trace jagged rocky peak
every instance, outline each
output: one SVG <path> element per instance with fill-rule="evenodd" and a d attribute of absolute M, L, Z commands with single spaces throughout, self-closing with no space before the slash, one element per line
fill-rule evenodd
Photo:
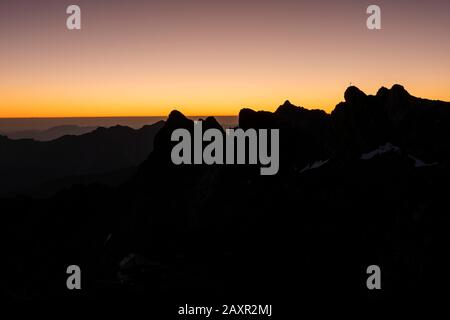
<path fill-rule="evenodd" d="M 387 87 L 383 86 L 377 91 L 376 96 L 377 97 L 384 98 L 388 96 L 402 96 L 409 97 L 410 95 L 406 89 L 401 85 L 399 84 L 395 84 L 389 90 Z M 354 86 L 352 86 L 347 89 L 345 93 L 345 98 L 346 102 L 351 102 L 355 100 L 355 98 L 360 97 L 367 97 L 367 95 L 358 88 Z"/>
<path fill-rule="evenodd" d="M 326 118 L 327 114 L 324 110 L 318 109 L 307 109 L 303 107 L 294 105 L 287 99 L 284 104 L 279 106 L 275 113 L 277 115 L 286 120 L 290 120 L 307 117 L 307 118 L 311 117 L 316 118 Z"/>
<path fill-rule="evenodd" d="M 380 88 L 377 92 L 376 96 L 379 97 L 385 97 L 389 94 L 390 90 L 384 86 Z"/>
<path fill-rule="evenodd" d="M 297 111 L 304 108 L 302 108 L 294 105 L 288 100 L 286 100 L 283 104 L 278 107 L 275 113 L 280 114 L 289 112 Z"/>
<path fill-rule="evenodd" d="M 249 115 L 251 115 L 257 112 L 252 109 L 248 108 L 242 108 L 239 112 L 239 117 Z"/>
<path fill-rule="evenodd" d="M 173 129 L 176 128 L 181 128 L 192 127 L 194 121 L 188 118 L 181 112 L 177 110 L 173 110 L 169 115 L 165 126 Z M 209 116 L 205 119 L 199 119 L 203 124 L 204 128 L 215 128 L 222 129 L 222 128 L 218 121 L 213 116 Z"/>
<path fill-rule="evenodd" d="M 390 102 L 393 106 L 398 108 L 399 107 L 403 104 L 408 102 L 411 95 L 407 92 L 403 86 L 397 84 L 393 86 L 392 87 L 390 91 L 390 96 L 391 102 Z"/>
<path fill-rule="evenodd" d="M 193 121 L 184 116 L 181 112 L 177 110 L 170 111 L 170 113 L 165 123 L 156 135 L 154 141 L 154 153 L 158 154 L 159 153 L 166 154 L 170 146 L 171 135 L 173 131 L 178 128 L 182 128 L 186 129 L 191 130 L 193 126 Z"/>
<path fill-rule="evenodd" d="M 214 128 L 223 131 L 223 129 L 222 127 L 215 117 L 211 116 L 208 116 L 203 122 L 204 129 Z"/>
<path fill-rule="evenodd" d="M 289 108 L 296 108 L 298 107 L 294 105 L 288 100 L 287 100 L 281 105 L 280 105 L 278 109 Z"/>
<path fill-rule="evenodd" d="M 346 102 L 349 103 L 358 103 L 360 102 L 368 96 L 365 93 L 355 86 L 349 86 L 345 92 L 344 97 Z"/>
<path fill-rule="evenodd" d="M 191 121 L 179 111 L 178 110 L 174 110 L 172 111 L 171 111 L 167 119 L 167 125 L 170 126 L 176 125 L 179 124 L 183 124 Z"/>
<path fill-rule="evenodd" d="M 240 109 L 239 116 L 239 127 L 244 129 L 251 128 L 271 128 L 275 125 L 276 121 L 274 114 L 270 112 L 264 111 L 259 111 L 257 112 L 253 110 L 248 108 Z"/>
<path fill-rule="evenodd" d="M 410 96 L 409 95 L 409 94 L 407 90 L 401 85 L 397 84 L 393 85 L 391 89 L 392 93 L 397 94 L 402 94 Z"/>
<path fill-rule="evenodd" d="M 383 86 L 376 93 L 375 97 L 379 99 L 378 102 L 386 103 L 384 101 L 390 101 L 390 104 L 394 104 L 397 105 L 403 102 L 408 100 L 411 96 L 402 85 L 396 84 L 389 89 Z M 357 87 L 352 86 L 346 89 L 344 96 L 346 103 L 352 105 L 362 105 L 369 100 L 366 99 L 373 97 L 367 95 Z"/>

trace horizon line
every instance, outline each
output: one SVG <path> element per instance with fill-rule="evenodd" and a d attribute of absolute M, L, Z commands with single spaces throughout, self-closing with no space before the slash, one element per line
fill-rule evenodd
<path fill-rule="evenodd" d="M 0 120 L 4 120 L 27 119 L 31 119 L 29 120 L 38 119 L 94 119 L 117 118 L 166 118 L 170 116 L 168 115 L 155 115 L 151 116 L 71 116 L 67 117 L 61 116 L 52 116 L 44 117 L 46 116 L 40 117 L 42 116 L 36 117 L 0 117 Z M 183 114 L 187 117 L 237 117 L 240 115 L 189 115 Z"/>

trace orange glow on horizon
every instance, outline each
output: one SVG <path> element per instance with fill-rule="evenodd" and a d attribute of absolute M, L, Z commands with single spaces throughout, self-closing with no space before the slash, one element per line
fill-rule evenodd
<path fill-rule="evenodd" d="M 83 13 L 83 29 L 78 31 L 67 31 L 65 24 L 65 1 L 38 1 L 26 0 L 0 3 L 0 36 L 5 44 L 0 51 L 0 118 L 61 117 L 108 117 L 167 116 L 174 108 L 189 116 L 198 115 L 234 116 L 243 108 L 273 111 L 286 100 L 309 109 L 322 109 L 330 113 L 341 100 L 350 82 L 368 94 L 375 94 L 381 86 L 403 85 L 412 95 L 429 99 L 450 101 L 450 32 L 450 2 L 438 0 L 408 1 L 408 10 L 398 1 L 381 1 L 383 10 L 383 30 L 369 31 L 365 25 L 367 4 L 360 1 L 308 1 L 274 0 L 252 1 L 244 0 L 210 1 L 203 0 L 143 1 L 136 0 L 78 1 Z"/>
<path fill-rule="evenodd" d="M 311 109 L 320 109 L 331 112 L 338 103 L 344 100 L 343 95 L 346 88 L 342 87 L 340 91 L 329 91 L 328 96 L 315 92 L 307 97 L 298 97 L 291 95 L 271 97 L 267 96 L 255 97 L 231 97 L 226 101 L 222 98 L 209 97 L 202 99 L 198 96 L 198 100 L 183 98 L 166 102 L 148 99 L 148 103 L 144 97 L 140 99 L 132 99 L 126 95 L 122 98 L 116 97 L 117 101 L 125 101 L 121 102 L 109 101 L 101 96 L 77 97 L 69 98 L 52 96 L 45 99 L 38 96 L 33 97 L 29 95 L 20 97 L 14 94 L 3 96 L 0 102 L 0 118 L 60 118 L 83 117 L 139 117 L 166 116 L 173 110 L 177 110 L 188 116 L 236 116 L 242 108 L 250 108 L 256 110 L 275 111 L 286 99 L 295 105 Z M 429 87 L 413 90 L 406 85 L 405 87 L 412 95 L 432 100 L 450 101 L 450 94 L 444 88 Z M 369 91 L 357 85 L 362 90 L 367 94 L 376 94 L 378 87 Z M 385 86 L 390 88 L 393 84 Z"/>

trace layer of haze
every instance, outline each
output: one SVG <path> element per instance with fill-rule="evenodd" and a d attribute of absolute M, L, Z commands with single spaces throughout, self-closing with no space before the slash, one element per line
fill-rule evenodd
<path fill-rule="evenodd" d="M 0 117 L 47 117 L 144 116 L 167 115 L 174 107 L 189 115 L 234 115 L 243 107 L 273 110 L 285 100 L 310 108 L 322 108 L 329 111 L 341 100 L 345 89 L 351 83 L 372 94 L 380 87 L 401 83 L 414 95 L 450 101 L 450 0 L 343 1 L 259 0 L 152 0 L 148 1 L 84 0 L 11 0 L 0 2 Z M 382 8 L 382 31 L 371 31 L 366 28 L 366 6 L 377 3 Z M 66 30 L 66 6 L 76 3 L 82 8 L 82 31 Z"/>

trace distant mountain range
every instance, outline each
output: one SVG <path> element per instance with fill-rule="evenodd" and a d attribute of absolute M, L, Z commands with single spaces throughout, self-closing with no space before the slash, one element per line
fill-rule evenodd
<path fill-rule="evenodd" d="M 61 137 L 67 135 L 80 135 L 88 133 L 93 131 L 99 127 L 88 127 L 73 125 L 63 125 L 61 126 L 57 126 L 44 130 L 27 130 L 7 132 L 0 133 L 1 134 L 6 136 L 11 139 L 17 140 L 18 139 L 31 139 L 39 141 L 50 141 Z"/>
<path fill-rule="evenodd" d="M 44 297 L 59 298 L 72 296 L 64 287 L 66 265 L 76 263 L 88 274 L 80 296 L 88 298 L 128 298 L 157 304 L 158 299 L 213 301 L 243 301 L 250 298 L 259 301 L 285 301 L 283 311 L 298 306 L 292 300 L 328 302 L 342 299 L 346 302 L 372 301 L 439 295 L 449 286 L 450 223 L 448 194 L 450 173 L 450 103 L 415 98 L 398 84 L 389 89 L 381 88 L 376 95 L 367 95 L 355 87 L 348 88 L 343 102 L 330 114 L 317 110 L 308 110 L 286 102 L 274 112 L 240 110 L 239 128 L 278 128 L 280 132 L 280 172 L 274 176 L 261 176 L 257 165 L 220 166 L 194 165 L 174 166 L 170 160 L 171 134 L 177 128 L 193 129 L 193 121 L 176 110 L 148 136 L 154 137 L 153 151 L 144 152 L 148 137 L 126 128 L 99 129 L 87 135 L 62 138 L 69 147 L 61 152 L 47 152 L 45 158 L 21 151 L 44 147 L 36 142 L 2 139 L 0 143 L 2 177 L 6 174 L 11 182 L 20 173 L 23 182 L 43 171 L 47 177 L 53 166 L 69 168 L 71 173 L 109 171 L 143 161 L 128 180 L 116 187 L 97 183 L 67 187 L 52 197 L 39 200 L 21 196 L 0 200 L 0 206 L 9 246 L 4 254 L 7 273 L 4 295 L 21 298 Z M 378 292 L 367 291 L 367 266 L 378 264 L 382 271 L 382 290 Z M 213 116 L 203 120 L 203 128 L 222 128 Z M 35 159 L 45 159 L 38 168 L 31 166 Z M 22 171 L 15 162 L 28 169 Z"/>
<path fill-rule="evenodd" d="M 135 129 L 139 129 L 146 125 L 150 125 L 164 120 L 167 116 L 155 116 L 151 117 L 89 117 L 67 118 L 0 118 L 0 134 L 8 137 L 11 139 L 32 139 L 40 141 L 47 141 L 55 139 L 65 135 L 78 135 L 90 132 L 99 127 L 109 128 L 117 125 L 126 126 Z M 221 125 L 228 128 L 237 126 L 238 118 L 237 116 L 221 116 L 215 117 Z M 200 116 L 192 116 L 188 118 L 195 119 L 202 118 Z"/>
<path fill-rule="evenodd" d="M 100 176 L 110 173 L 132 168 L 137 166 L 144 161 L 151 152 L 153 147 L 153 139 L 165 122 L 161 121 L 152 125 L 143 127 L 137 130 L 128 127 L 118 126 L 107 128 L 98 128 L 89 133 L 78 135 L 66 135 L 55 140 L 42 142 L 29 139 L 14 140 L 0 135 L 0 148 L 1 152 L 0 163 L 0 195 L 8 195 L 24 192 L 37 192 L 42 195 L 42 187 L 51 185 L 64 186 L 72 181 L 86 181 L 93 182 Z M 65 127 L 47 131 L 43 135 L 59 134 L 64 130 L 80 133 L 80 128 Z"/>

